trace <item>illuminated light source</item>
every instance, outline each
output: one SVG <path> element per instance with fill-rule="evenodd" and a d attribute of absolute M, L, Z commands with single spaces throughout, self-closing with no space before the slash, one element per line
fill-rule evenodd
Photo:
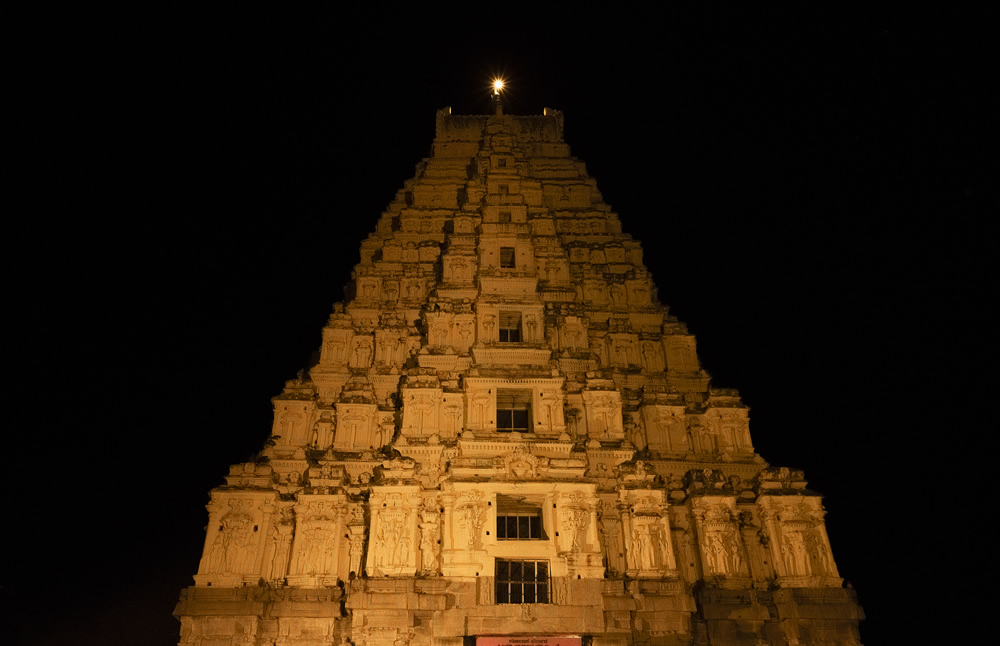
<path fill-rule="evenodd" d="M 504 88 L 505 84 L 503 79 L 499 78 L 495 78 L 492 83 L 493 91 L 493 95 L 497 96 L 501 93 Z"/>

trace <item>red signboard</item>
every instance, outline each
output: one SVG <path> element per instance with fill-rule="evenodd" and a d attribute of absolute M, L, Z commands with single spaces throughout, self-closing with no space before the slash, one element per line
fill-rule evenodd
<path fill-rule="evenodd" d="M 480 636 L 476 638 L 476 646 L 581 646 L 583 639 L 579 636 L 522 636 Z"/>

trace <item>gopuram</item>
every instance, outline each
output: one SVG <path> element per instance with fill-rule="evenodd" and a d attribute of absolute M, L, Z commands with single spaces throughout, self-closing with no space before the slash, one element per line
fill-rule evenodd
<path fill-rule="evenodd" d="M 233 465 L 223 484 L 211 492 L 204 551 L 192 586 L 183 590 L 176 609 L 183 645 L 552 646 L 859 644 L 860 609 L 837 569 L 825 528 L 823 505 L 800 470 L 770 467 L 752 448 L 746 407 L 735 390 L 713 387 L 696 354 L 695 339 L 659 300 L 639 242 L 631 239 L 563 138 L 563 115 L 547 108 L 542 116 L 509 116 L 498 105 L 494 115 L 462 116 L 439 110 L 432 150 L 365 239 L 343 303 L 337 303 L 323 332 L 319 360 L 273 398 L 273 432 L 255 461 Z"/>

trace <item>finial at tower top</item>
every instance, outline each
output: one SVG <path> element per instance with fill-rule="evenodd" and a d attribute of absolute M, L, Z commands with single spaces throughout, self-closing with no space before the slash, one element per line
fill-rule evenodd
<path fill-rule="evenodd" d="M 491 99 L 492 99 L 496 115 L 503 115 L 501 95 L 505 87 L 505 81 L 499 77 L 495 77 L 492 82 L 492 86 Z"/>

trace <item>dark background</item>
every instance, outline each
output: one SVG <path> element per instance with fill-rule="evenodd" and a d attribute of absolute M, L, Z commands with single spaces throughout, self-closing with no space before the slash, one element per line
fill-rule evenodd
<path fill-rule="evenodd" d="M 208 489 L 221 484 L 229 465 L 254 455 L 270 432 L 270 398 L 308 362 L 333 303 L 341 299 L 361 242 L 432 143 L 435 110 L 450 105 L 455 113 L 486 113 L 488 79 L 502 73 L 508 80 L 507 113 L 539 114 L 545 106 L 564 110 L 566 138 L 632 236 L 641 241 L 661 299 L 698 337 L 700 355 L 716 386 L 738 388 L 752 409 L 752 437 L 759 453 L 774 465 L 801 468 L 825 498 L 834 556 L 869 617 L 861 626 L 865 644 L 914 643 L 977 633 L 974 608 L 995 600 L 976 584 L 995 572 L 990 525 L 995 485 L 979 459 L 997 450 L 986 379 L 997 355 L 991 339 L 995 234 L 994 174 L 977 161 L 996 146 L 985 128 L 989 80 L 972 72 L 982 53 L 977 17 L 785 6 L 733 8 L 716 2 L 652 9 L 495 3 L 289 15 L 237 8 L 161 13 L 146 9 L 26 17 L 9 27 L 19 35 L 9 85 L 12 188 L 21 199 L 8 203 L 7 246 L 9 417 L 6 452 L 10 478 L 2 609 L 14 644 L 174 644 L 180 628 L 170 611 L 199 565 Z"/>

